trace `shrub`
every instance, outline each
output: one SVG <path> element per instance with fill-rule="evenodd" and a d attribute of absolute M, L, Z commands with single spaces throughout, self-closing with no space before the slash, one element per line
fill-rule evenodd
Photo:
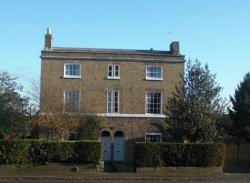
<path fill-rule="evenodd" d="M 92 141 L 65 141 L 31 140 L 0 140 L 0 164 L 17 164 L 32 163 L 36 164 L 57 163 L 67 162 L 70 163 L 92 163 L 96 164 L 100 162 L 101 158 L 102 151 L 102 147 L 100 142 Z"/>
<path fill-rule="evenodd" d="M 145 167 L 156 167 L 164 165 L 164 162 L 162 158 L 163 157 L 162 146 L 160 143 L 137 143 L 135 147 L 135 162 L 136 166 Z"/>
<path fill-rule="evenodd" d="M 192 144 L 168 143 L 137 143 L 135 147 L 135 166 L 140 167 L 158 167 L 162 166 L 179 167 L 205 167 L 222 166 L 224 161 L 225 152 L 225 148 L 223 144 L 219 143 L 214 143 Z"/>
<path fill-rule="evenodd" d="M 98 140 L 101 132 L 105 127 L 105 118 L 94 114 L 85 114 L 80 120 L 78 123 L 78 125 L 75 131 L 75 135 L 76 140 Z"/>
<path fill-rule="evenodd" d="M 66 141 L 67 142 L 61 141 L 53 141 L 37 140 L 33 140 L 32 139 L 31 144 L 29 151 L 30 161 L 31 162 L 35 164 L 46 164 L 47 162 L 51 163 L 56 162 L 72 162 L 75 153 L 74 150 L 74 144 L 75 143 Z"/>
<path fill-rule="evenodd" d="M 0 163 L 3 164 L 23 164 L 27 162 L 28 151 L 30 144 L 28 140 L 0 140 Z"/>
<path fill-rule="evenodd" d="M 92 163 L 97 164 L 100 162 L 102 154 L 102 146 L 100 142 L 88 141 L 77 141 L 75 142 L 76 162 L 81 163 Z"/>

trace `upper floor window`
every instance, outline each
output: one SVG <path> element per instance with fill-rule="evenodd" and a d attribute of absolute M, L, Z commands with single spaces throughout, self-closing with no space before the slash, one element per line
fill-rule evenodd
<path fill-rule="evenodd" d="M 148 92 L 146 95 L 146 113 L 151 114 L 162 114 L 162 93 L 160 93 Z"/>
<path fill-rule="evenodd" d="M 118 65 L 109 65 L 108 68 L 108 77 L 106 78 L 111 79 L 120 79 L 120 66 Z"/>
<path fill-rule="evenodd" d="M 119 92 L 117 91 L 108 91 L 107 94 L 107 113 L 119 113 Z"/>
<path fill-rule="evenodd" d="M 64 77 L 67 78 L 81 78 L 81 69 L 80 64 L 64 64 Z"/>
<path fill-rule="evenodd" d="M 75 111 L 79 110 L 80 104 L 80 90 L 74 89 L 72 90 L 65 90 L 64 93 L 64 112 L 77 112 Z"/>
<path fill-rule="evenodd" d="M 162 142 L 162 134 L 160 133 L 145 133 L 145 141 L 148 142 Z"/>
<path fill-rule="evenodd" d="M 163 80 L 163 71 L 162 66 L 147 66 L 146 69 L 146 79 L 149 80 Z"/>

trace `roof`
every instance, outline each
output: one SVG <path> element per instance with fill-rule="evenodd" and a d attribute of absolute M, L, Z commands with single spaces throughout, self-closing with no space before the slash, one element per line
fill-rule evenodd
<path fill-rule="evenodd" d="M 51 51 L 54 52 L 79 52 L 96 53 L 103 53 L 120 54 L 133 54 L 158 55 L 168 55 L 172 53 L 170 51 L 156 50 L 151 49 L 149 50 L 145 50 L 127 49 L 113 49 L 95 48 L 82 48 L 64 47 L 53 47 Z"/>

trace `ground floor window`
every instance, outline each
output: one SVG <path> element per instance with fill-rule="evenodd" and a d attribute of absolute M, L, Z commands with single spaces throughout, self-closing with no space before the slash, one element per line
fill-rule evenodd
<path fill-rule="evenodd" d="M 162 142 L 162 133 L 145 133 L 145 141 L 148 142 Z"/>

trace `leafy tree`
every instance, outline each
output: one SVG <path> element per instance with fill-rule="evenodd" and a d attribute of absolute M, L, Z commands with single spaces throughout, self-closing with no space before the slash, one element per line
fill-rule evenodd
<path fill-rule="evenodd" d="M 220 94 L 222 89 L 215 80 L 216 76 L 215 74 L 211 74 L 207 64 L 203 68 L 201 64 L 197 59 L 193 62 L 189 60 L 187 64 L 186 74 L 183 79 L 179 85 L 176 85 L 176 90 L 173 94 L 173 97 L 169 101 L 166 112 L 168 116 L 167 123 L 169 126 L 168 132 L 169 131 L 171 136 L 176 140 L 186 139 L 192 142 L 203 141 L 212 141 L 216 138 L 217 134 L 216 125 L 216 121 L 221 118 L 225 110 L 225 102 L 221 99 Z"/>
<path fill-rule="evenodd" d="M 232 109 L 229 109 L 230 118 L 233 120 L 233 135 L 246 140 L 250 140 L 250 73 L 247 73 L 244 77 L 243 81 L 239 84 L 238 88 L 235 91 L 234 97 L 231 96 L 230 99 L 232 103 Z"/>
<path fill-rule="evenodd" d="M 19 138 L 25 135 L 25 131 L 29 120 L 29 103 L 27 98 L 21 96 L 20 92 L 22 92 L 22 86 L 20 85 L 16 82 L 16 78 L 11 77 L 7 72 L 2 72 L 4 73 L 0 73 L 0 132 L 4 137 L 9 138 Z"/>
<path fill-rule="evenodd" d="M 105 121 L 103 117 L 98 116 L 94 114 L 84 114 L 79 122 L 75 132 L 76 138 L 78 140 L 98 140 L 100 136 L 101 131 L 105 128 Z"/>

